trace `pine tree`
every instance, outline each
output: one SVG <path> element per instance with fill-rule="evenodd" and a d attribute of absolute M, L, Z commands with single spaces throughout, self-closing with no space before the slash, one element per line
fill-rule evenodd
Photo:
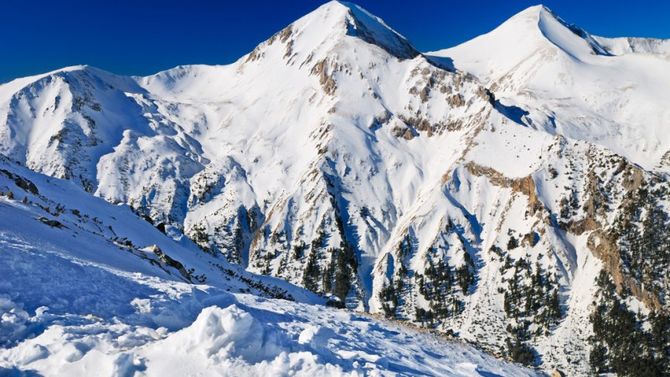
<path fill-rule="evenodd" d="M 294 259 L 298 260 L 302 258 L 304 256 L 304 252 L 307 248 L 307 247 L 304 241 L 300 240 L 300 241 L 294 244 L 293 247 L 293 251 L 292 255 Z"/>
<path fill-rule="evenodd" d="M 318 281 L 320 273 L 320 270 L 317 259 L 317 252 L 314 250 L 312 250 L 309 255 L 303 274 L 303 286 L 307 289 L 313 292 L 318 292 L 319 288 L 318 285 Z"/>
<path fill-rule="evenodd" d="M 548 317 L 555 322 L 560 319 L 561 315 L 560 302 L 557 289 L 553 289 L 551 294 L 548 305 L 547 304 L 548 310 Z"/>
<path fill-rule="evenodd" d="M 387 318 L 391 318 L 395 317 L 395 312 L 398 304 L 398 300 L 397 295 L 392 282 L 388 284 L 384 282 L 381 289 L 379 294 L 379 298 L 381 302 L 382 308 Z"/>
<path fill-rule="evenodd" d="M 598 374 L 603 373 L 607 371 L 606 367 L 607 359 L 607 350 L 604 346 L 596 345 L 592 347 L 589 356 L 589 361 L 591 370 L 593 374 Z"/>
<path fill-rule="evenodd" d="M 344 301 L 352 285 L 352 273 L 357 267 L 355 258 L 352 250 L 347 244 L 343 242 L 337 251 L 337 255 L 334 274 L 335 286 L 333 292 L 339 298 Z"/>
<path fill-rule="evenodd" d="M 243 232 L 239 222 L 239 220 L 235 225 L 233 233 L 233 245 L 232 249 L 229 254 L 228 258 L 230 262 L 238 264 L 242 264 L 242 253 L 244 249 L 244 241 Z"/>
<path fill-rule="evenodd" d="M 511 235 L 508 242 L 507 247 L 508 250 L 512 250 L 518 247 L 519 245 L 518 240 L 512 235 Z"/>
<path fill-rule="evenodd" d="M 467 252 L 464 252 L 464 257 L 465 263 L 456 270 L 456 279 L 464 295 L 468 295 L 470 285 L 474 283 L 475 278 L 473 270 L 474 270 L 474 264 L 470 256 Z"/>

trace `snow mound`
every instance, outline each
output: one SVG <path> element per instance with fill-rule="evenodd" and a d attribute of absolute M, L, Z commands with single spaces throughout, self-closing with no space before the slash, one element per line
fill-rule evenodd
<path fill-rule="evenodd" d="M 233 304 L 225 308 L 215 306 L 204 308 L 192 325 L 183 329 L 152 345 L 145 354 L 154 361 L 152 367 L 168 372 L 186 363 L 194 363 L 211 364 L 220 374 L 233 376 L 246 375 L 250 376 L 285 375 L 305 376 L 314 374 L 335 376 L 358 375 L 354 373 L 347 373 L 336 365 L 321 362 L 318 354 L 307 351 L 293 350 L 295 345 L 267 324 L 263 324 L 250 313 Z"/>
<path fill-rule="evenodd" d="M 15 339 L 25 336 L 28 329 L 30 318 L 29 314 L 20 306 L 15 303 L 5 294 L 0 294 L 0 345 L 11 343 Z"/>
<path fill-rule="evenodd" d="M 203 309 L 192 325 L 174 334 L 166 339 L 164 346 L 174 349 L 181 349 L 187 352 L 198 350 L 204 352 L 207 357 L 217 360 L 223 360 L 227 358 L 239 358 L 250 363 L 255 363 L 265 360 L 272 359 L 279 354 L 279 347 L 270 334 L 266 334 L 265 330 L 258 320 L 234 304 L 226 308 L 221 308 L 213 306 Z"/>

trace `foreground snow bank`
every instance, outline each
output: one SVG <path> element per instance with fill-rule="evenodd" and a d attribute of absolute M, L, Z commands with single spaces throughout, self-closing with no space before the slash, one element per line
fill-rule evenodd
<path fill-rule="evenodd" d="M 121 317 L 110 321 L 78 315 L 61 316 L 49 315 L 45 308 L 31 316 L 17 303 L 5 298 L 3 304 L 2 329 L 20 333 L 27 328 L 26 324 L 43 324 L 42 328 L 13 347 L 0 350 L 0 375 L 53 375 L 84 376 L 94 374 L 100 376 L 180 376 L 203 375 L 232 376 L 408 376 L 412 375 L 467 376 L 530 376 L 536 373 L 493 358 L 465 345 L 448 342 L 433 336 L 341 311 L 316 306 L 262 298 L 249 295 L 231 295 L 232 303 L 226 307 L 216 306 L 204 307 L 190 325 L 172 332 L 163 327 L 154 328 L 123 323 Z"/>
<path fill-rule="evenodd" d="M 373 376 L 417 375 L 464 376 L 534 375 L 533 372 L 494 359 L 467 346 L 448 342 L 437 338 L 348 313 L 315 306 L 263 299 L 248 295 L 240 295 L 228 307 L 212 306 L 203 308 L 192 324 L 172 333 L 163 327 L 153 328 L 122 323 L 120 318 L 110 322 L 85 316 L 57 316 L 48 314 L 45 307 L 31 317 L 18 303 L 2 297 L 2 334 L 21 334 L 32 325 L 38 336 L 25 339 L 13 347 L 0 350 L 0 375 L 53 375 L 84 376 L 94 374 L 100 376 L 177 376 L 204 375 L 237 376 Z"/>

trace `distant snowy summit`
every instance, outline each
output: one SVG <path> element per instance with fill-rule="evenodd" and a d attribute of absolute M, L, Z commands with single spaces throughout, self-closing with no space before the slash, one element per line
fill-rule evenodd
<path fill-rule="evenodd" d="M 264 274 L 303 288 L 277 290 L 250 280 L 252 294 L 286 293 L 355 310 L 370 312 L 450 334 L 511 360 L 579 376 L 591 371 L 626 373 L 637 365 L 647 365 L 657 372 L 668 368 L 662 357 L 664 344 L 657 335 L 667 319 L 670 277 L 670 183 L 670 108 L 666 97 L 670 84 L 670 40 L 599 37 L 568 23 L 542 5 L 528 8 L 488 33 L 456 47 L 423 53 L 380 19 L 355 4 L 332 1 L 292 23 L 234 63 L 226 66 L 184 65 L 146 77 L 123 77 L 83 65 L 16 80 L 0 86 L 0 152 L 12 162 L 44 175 L 65 180 L 110 203 L 129 206 L 135 214 L 206 261 L 179 261 L 192 281 L 203 273 L 212 283 L 219 264 L 245 279 Z M 180 271 L 170 259 L 138 251 L 174 275 Z M 618 342 L 607 335 L 613 332 L 632 342 Z M 244 315 L 231 310 L 216 316 Z M 619 355 L 630 355 L 631 362 L 622 362 Z M 604 315 L 615 309 L 618 317 Z"/>
<path fill-rule="evenodd" d="M 670 85 L 670 77 L 667 73 L 670 62 L 670 40 L 632 38 L 606 38 L 595 36 L 576 26 L 568 23 L 543 6 L 534 6 L 514 16 L 493 31 L 458 46 L 433 53 L 438 56 L 450 56 L 457 67 L 475 75 L 499 97 L 527 108 L 534 108 L 558 122 L 544 122 L 546 131 L 602 145 L 649 169 L 667 171 L 670 154 L 668 134 L 664 129 L 670 120 L 665 93 Z M 535 127 L 544 127 L 539 121 Z"/>

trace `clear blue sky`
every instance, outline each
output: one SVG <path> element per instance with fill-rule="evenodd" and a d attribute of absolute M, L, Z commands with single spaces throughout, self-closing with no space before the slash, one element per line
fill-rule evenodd
<path fill-rule="evenodd" d="M 324 1 L 290 0 L 249 0 L 243 1 L 213 0 L 0 0 L 0 83 L 14 78 L 47 71 L 69 65 L 87 64 L 121 74 L 145 75 L 178 65 L 195 63 L 222 64 L 232 62 L 281 28 L 320 5 Z M 452 46 L 490 30 L 514 14 L 538 1 L 516 0 L 414 0 L 408 1 L 386 0 L 358 0 L 358 4 L 386 20 L 388 24 L 405 36 L 420 50 L 433 50 Z M 640 36 L 670 38 L 670 0 L 607 1 L 603 0 L 545 0 L 545 4 L 564 19 L 598 35 L 611 36 Z"/>

